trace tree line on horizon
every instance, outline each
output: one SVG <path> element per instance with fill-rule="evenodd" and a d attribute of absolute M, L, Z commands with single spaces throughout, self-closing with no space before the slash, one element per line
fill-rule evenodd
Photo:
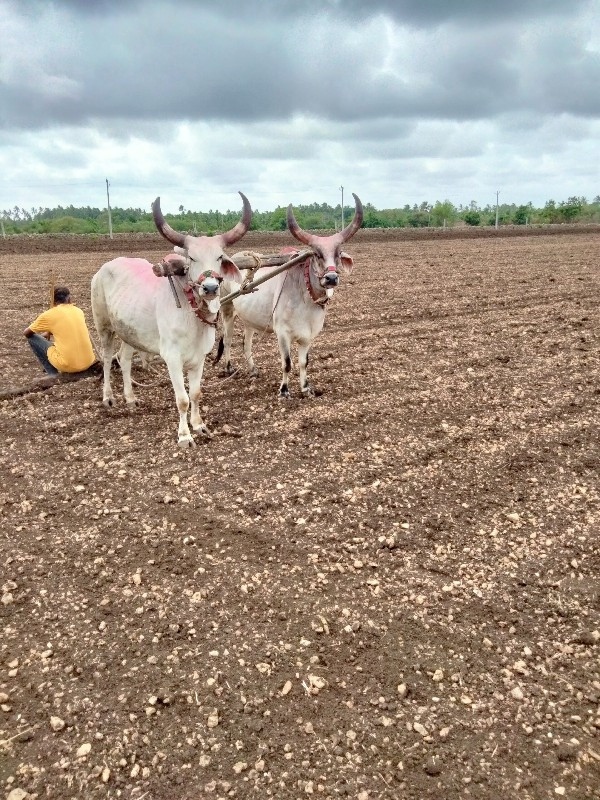
<path fill-rule="evenodd" d="M 427 201 L 402 208 L 378 209 L 368 202 L 364 207 L 364 228 L 440 227 L 496 225 L 496 208 L 493 204 L 481 207 L 474 201 L 465 206 L 455 206 L 449 199 L 431 204 Z M 60 233 L 83 234 L 106 234 L 108 230 L 108 210 L 91 207 L 59 206 L 55 208 L 13 208 L 0 212 L 5 234 L 37 234 Z M 548 200 L 542 208 L 535 208 L 531 202 L 525 205 L 503 204 L 498 205 L 498 225 L 528 225 L 600 222 L 600 194 L 589 203 L 585 197 L 570 197 L 565 201 Z M 165 214 L 167 221 L 176 230 L 189 233 L 211 234 L 231 228 L 239 220 L 240 210 L 222 212 L 210 210 L 206 212 L 187 210 L 180 204 L 178 214 Z M 333 230 L 341 227 L 341 204 L 333 207 L 325 203 L 296 206 L 294 212 L 298 223 L 306 230 Z M 155 232 L 155 228 L 151 212 L 136 208 L 115 208 L 111 209 L 113 232 L 120 233 Z M 278 206 L 274 211 L 253 211 L 251 230 L 272 231 L 286 230 L 286 208 Z M 354 206 L 344 206 L 344 220 L 347 225 L 354 213 Z"/>

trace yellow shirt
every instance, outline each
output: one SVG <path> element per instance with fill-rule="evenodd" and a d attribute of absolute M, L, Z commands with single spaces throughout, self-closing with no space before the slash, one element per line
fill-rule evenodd
<path fill-rule="evenodd" d="M 34 333 L 49 332 L 54 336 L 54 344 L 48 348 L 47 355 L 49 362 L 59 371 L 68 373 L 82 371 L 88 369 L 95 360 L 95 356 L 82 310 L 71 303 L 62 303 L 51 308 L 40 315 L 29 327 Z"/>

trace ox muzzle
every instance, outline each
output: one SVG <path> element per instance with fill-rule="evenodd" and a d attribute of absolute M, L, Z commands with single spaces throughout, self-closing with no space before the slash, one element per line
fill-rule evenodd
<path fill-rule="evenodd" d="M 204 295 L 209 296 L 213 296 L 217 294 L 220 288 L 221 283 L 223 279 L 219 274 L 213 271 L 207 270 L 200 275 L 196 283 L 197 285 Z"/>
<path fill-rule="evenodd" d="M 319 280 L 323 288 L 334 288 L 338 286 L 339 282 L 339 274 L 335 266 L 328 266 L 324 274 L 319 277 Z"/>

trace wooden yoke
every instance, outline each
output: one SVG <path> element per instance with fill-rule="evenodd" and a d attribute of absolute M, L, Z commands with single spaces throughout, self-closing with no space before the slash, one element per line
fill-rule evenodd
<path fill-rule="evenodd" d="M 221 305 L 228 304 L 241 295 L 252 292 L 256 287 L 282 272 L 304 261 L 315 253 L 312 249 L 307 249 L 299 253 L 290 260 L 287 255 L 267 256 L 260 256 L 260 267 L 274 266 L 275 268 L 266 275 L 251 282 L 245 285 L 221 299 Z M 256 268 L 256 266 L 244 266 L 253 258 L 244 253 L 232 255 L 232 259 L 240 269 L 246 269 Z"/>

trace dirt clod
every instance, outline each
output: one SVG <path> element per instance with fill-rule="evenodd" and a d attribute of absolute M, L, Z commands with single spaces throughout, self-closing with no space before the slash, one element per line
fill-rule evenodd
<path fill-rule="evenodd" d="M 433 776 L 439 775 L 442 770 L 442 764 L 440 758 L 437 756 L 430 756 L 427 760 L 425 764 L 425 771 L 428 775 Z"/>

